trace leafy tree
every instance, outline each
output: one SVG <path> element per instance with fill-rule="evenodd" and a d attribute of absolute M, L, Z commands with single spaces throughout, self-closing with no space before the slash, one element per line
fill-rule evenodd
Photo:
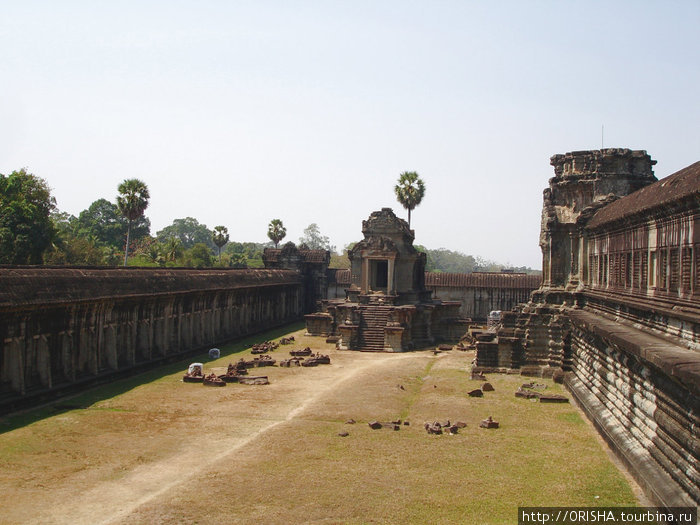
<path fill-rule="evenodd" d="M 120 213 L 119 206 L 102 198 L 93 202 L 88 209 L 81 211 L 75 225 L 75 235 L 86 237 L 94 237 L 100 245 L 111 246 L 120 249 L 124 246 L 125 239 L 128 233 L 129 223 L 128 219 Z M 150 220 L 141 214 L 132 222 L 130 237 L 131 241 L 142 239 L 150 234 Z"/>
<path fill-rule="evenodd" d="M 224 250 L 226 254 L 230 255 L 230 264 L 235 267 L 240 268 L 240 267 L 259 268 L 264 266 L 262 259 L 262 255 L 265 245 L 260 243 L 246 242 L 243 243 L 234 241 L 229 243 Z"/>
<path fill-rule="evenodd" d="M 411 211 L 421 203 L 425 193 L 425 184 L 416 172 L 404 172 L 400 174 L 398 182 L 394 189 L 398 201 L 404 208 L 408 210 L 408 223 L 410 229 L 411 219 Z"/>
<path fill-rule="evenodd" d="M 132 224 L 135 220 L 143 215 L 148 203 L 150 196 L 149 191 L 145 183 L 138 179 L 127 179 L 118 186 L 119 195 L 117 198 L 117 205 L 122 215 L 128 219 L 128 224 L 125 251 L 124 266 L 127 265 L 131 230 Z"/>
<path fill-rule="evenodd" d="M 213 249 L 215 246 L 212 240 L 213 232 L 207 228 L 205 224 L 200 224 L 195 218 L 189 217 L 181 219 L 175 219 L 172 224 L 158 231 L 156 235 L 159 241 L 163 242 L 170 238 L 179 238 L 185 249 L 191 249 L 196 243 L 201 243 Z"/>
<path fill-rule="evenodd" d="M 96 266 L 103 265 L 105 261 L 105 257 L 104 248 L 97 245 L 93 238 L 82 237 L 78 237 L 71 235 L 66 236 L 61 235 L 51 247 L 45 251 L 43 259 L 45 264 L 54 265 L 87 265 Z"/>
<path fill-rule="evenodd" d="M 316 223 L 312 223 L 304 230 L 303 235 L 299 240 L 301 245 L 305 245 L 308 249 L 318 249 L 329 250 L 333 252 L 335 251 L 335 246 L 331 246 L 328 237 L 321 235 L 319 227 Z"/>
<path fill-rule="evenodd" d="M 280 219 L 274 219 L 269 223 L 267 235 L 274 243 L 276 248 L 278 248 L 278 244 L 283 240 L 286 235 L 286 229 Z"/>
<path fill-rule="evenodd" d="M 221 249 L 225 244 L 229 242 L 229 236 L 227 228 L 224 226 L 215 226 L 213 234 L 212 239 L 218 250 L 219 263 L 221 263 Z"/>
<path fill-rule="evenodd" d="M 55 207 L 55 200 L 51 195 L 50 189 L 46 181 L 28 172 L 24 168 L 7 176 L 0 174 L 0 263 L 9 264 L 41 264 L 44 251 L 50 246 L 57 233 L 51 214 Z"/>
<path fill-rule="evenodd" d="M 476 270 L 476 261 L 474 257 L 470 255 L 466 255 L 460 252 L 449 250 L 444 248 L 434 249 L 422 249 L 418 247 L 416 248 L 427 253 L 427 260 L 426 271 L 434 271 L 452 273 L 470 273 Z"/>
<path fill-rule="evenodd" d="M 203 243 L 196 243 L 186 254 L 188 266 L 199 268 L 212 266 L 211 252 L 209 247 Z"/>

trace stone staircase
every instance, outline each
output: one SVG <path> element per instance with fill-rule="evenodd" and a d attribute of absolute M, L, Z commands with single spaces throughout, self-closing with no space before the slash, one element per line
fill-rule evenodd
<path fill-rule="evenodd" d="M 366 306 L 361 309 L 360 334 L 360 349 L 364 351 L 384 351 L 385 334 L 385 330 L 390 311 L 394 308 L 391 306 Z"/>

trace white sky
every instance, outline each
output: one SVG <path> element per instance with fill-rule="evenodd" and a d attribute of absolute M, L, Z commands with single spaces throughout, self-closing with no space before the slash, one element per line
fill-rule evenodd
<path fill-rule="evenodd" d="M 191 216 L 210 227 L 227 225 L 232 240 L 265 242 L 268 221 L 281 218 L 294 242 L 313 221 L 337 248 L 361 239 L 361 223 L 372 211 L 389 206 L 405 219 L 406 213 L 396 201 L 392 189 L 401 171 L 418 171 L 428 187 L 424 201 L 411 215 L 417 243 L 433 248 L 443 247 L 509 264 L 540 267 L 539 233 L 542 192 L 553 172 L 548 159 L 553 154 L 601 147 L 601 125 L 605 125 L 604 146 L 646 149 L 657 161 L 656 176 L 664 177 L 700 159 L 700 1 L 401 1 L 96 1 L 54 1 L 0 0 L 0 174 L 24 167 L 49 182 L 60 209 L 76 215 L 100 197 L 114 201 L 120 181 L 137 176 L 148 184 L 152 198 L 147 212 L 154 234 L 177 218 Z"/>

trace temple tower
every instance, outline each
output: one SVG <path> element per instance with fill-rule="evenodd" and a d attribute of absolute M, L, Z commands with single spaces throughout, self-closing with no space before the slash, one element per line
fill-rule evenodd
<path fill-rule="evenodd" d="M 346 298 L 321 301 L 321 312 L 305 315 L 307 331 L 310 335 L 334 336 L 340 349 L 398 352 L 426 346 L 438 341 L 455 342 L 464 334 L 468 320 L 459 318 L 460 302 L 434 300 L 430 291 L 425 288 L 426 255 L 413 247 L 414 233 L 403 219 L 398 218 L 389 207 L 374 212 L 362 224 L 363 239 L 357 243 L 349 253 L 351 264 L 351 285 L 346 291 Z"/>
<path fill-rule="evenodd" d="M 551 156 L 550 163 L 554 168 L 555 174 L 549 181 L 549 187 L 544 190 L 540 241 L 543 257 L 543 274 L 542 289 L 577 289 L 585 263 L 581 240 L 583 228 L 595 211 L 614 200 L 634 192 L 643 187 L 656 181 L 651 167 L 656 163 L 645 151 L 616 148 L 598 150 L 578 151 Z"/>
<path fill-rule="evenodd" d="M 390 208 L 384 208 L 380 211 L 373 212 L 367 220 L 363 221 L 362 232 L 365 238 L 357 243 L 348 254 L 351 262 L 351 286 L 348 291 L 351 300 L 364 304 L 370 302 L 372 295 L 385 296 L 382 302 L 400 305 L 429 300 L 431 294 L 425 290 L 425 276 L 426 255 L 416 250 L 413 245 L 414 231 L 410 230 L 406 221 L 397 217 Z"/>

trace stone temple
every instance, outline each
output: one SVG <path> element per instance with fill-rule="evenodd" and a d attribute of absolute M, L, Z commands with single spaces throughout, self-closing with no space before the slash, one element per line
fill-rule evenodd
<path fill-rule="evenodd" d="M 342 349 L 399 352 L 442 341 L 455 342 L 470 326 L 467 318 L 484 319 L 490 310 L 503 310 L 499 325 L 476 345 L 476 370 L 546 376 L 560 379 L 654 504 L 666 507 L 700 506 L 700 161 L 657 181 L 652 169 L 655 163 L 646 151 L 612 148 L 554 155 L 550 160 L 554 173 L 544 189 L 540 241 L 543 258 L 543 278 L 503 274 L 425 274 L 425 256 L 413 248 L 414 232 L 388 208 L 375 212 L 362 224 L 363 239 L 350 251 L 351 269 L 328 271 L 329 252 L 299 248 L 291 244 L 264 252 L 265 269 L 179 268 L 0 267 L 0 414 L 20 409 L 219 345 L 306 318 L 308 332 L 334 338 Z M 465 374 L 471 366 L 471 356 L 465 359 Z"/>
<path fill-rule="evenodd" d="M 371 214 L 362 224 L 363 239 L 355 245 L 349 253 L 351 264 L 351 285 L 346 291 L 346 298 L 321 301 L 321 312 L 305 316 L 308 333 L 312 335 L 337 336 L 339 349 L 399 352 L 440 342 L 457 342 L 464 333 L 469 320 L 459 318 L 460 302 L 432 299 L 432 294 L 425 286 L 426 255 L 413 246 L 415 234 L 406 221 L 397 217 L 389 207 Z"/>

